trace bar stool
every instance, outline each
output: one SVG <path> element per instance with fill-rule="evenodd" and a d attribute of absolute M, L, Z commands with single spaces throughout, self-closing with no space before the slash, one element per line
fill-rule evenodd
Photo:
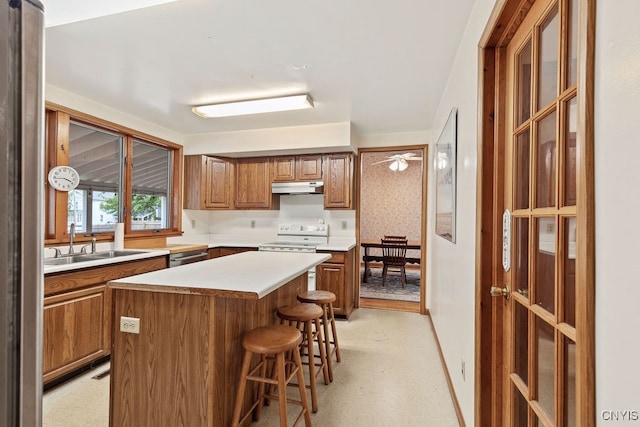
<path fill-rule="evenodd" d="M 335 352 L 337 362 L 341 361 L 340 351 L 338 341 L 333 307 L 333 303 L 336 299 L 336 295 L 329 291 L 319 290 L 301 292 L 297 296 L 297 300 L 303 303 L 314 303 L 320 306 L 323 311 L 322 318 L 322 322 L 324 329 L 325 344 L 329 377 L 330 381 L 333 381 L 332 362 L 332 356 Z M 329 323 L 331 326 L 332 338 L 329 340 Z"/>
<path fill-rule="evenodd" d="M 302 331 L 303 340 L 300 346 L 300 353 L 307 358 L 307 362 L 302 364 L 307 364 L 309 368 L 309 383 L 308 387 L 311 391 L 312 411 L 314 413 L 318 411 L 316 380 L 317 375 L 321 372 L 323 373 L 325 384 L 329 384 L 329 378 L 328 367 L 320 319 L 323 314 L 321 307 L 315 304 L 307 303 L 297 303 L 290 305 L 284 306 L 277 308 L 277 314 L 280 319 L 282 324 L 294 325 Z M 314 342 L 318 342 L 319 356 L 319 363 L 316 363 L 316 357 L 314 354 Z"/>
<path fill-rule="evenodd" d="M 232 426 L 236 427 L 245 421 L 250 414 L 254 412 L 254 419 L 259 420 L 262 407 L 266 399 L 279 400 L 280 423 L 281 427 L 287 427 L 287 403 L 299 404 L 303 407 L 295 422 L 295 426 L 304 416 L 305 426 L 312 427 L 311 418 L 308 404 L 302 364 L 298 348 L 302 340 L 302 335 L 297 328 L 285 325 L 271 325 L 254 329 L 245 334 L 242 343 L 245 350 L 240 379 L 233 414 Z M 244 416 L 241 417 L 243 402 L 247 381 L 259 382 L 258 397 Z M 287 399 L 286 387 L 296 375 L 300 396 L 300 401 Z M 266 375 L 268 361 L 272 359 L 275 355 L 275 379 Z M 265 392 L 265 384 L 277 385 L 278 396 L 273 396 Z M 254 368 L 250 370 L 253 353 L 260 355 L 260 361 Z M 293 354 L 293 362 L 285 359 L 285 353 L 291 351 Z"/>

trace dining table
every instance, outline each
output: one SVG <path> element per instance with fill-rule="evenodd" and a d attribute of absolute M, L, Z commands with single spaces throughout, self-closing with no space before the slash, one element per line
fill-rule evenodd
<path fill-rule="evenodd" d="M 370 262 L 383 262 L 382 252 L 375 249 L 382 249 L 382 244 L 381 239 L 376 240 L 370 239 L 365 239 L 360 241 L 360 245 L 364 250 L 363 258 L 364 267 L 364 271 L 362 279 L 362 283 L 367 283 L 367 277 L 370 276 L 371 272 L 369 265 Z M 420 241 L 412 240 L 407 241 L 407 250 L 421 250 L 421 245 Z M 420 257 L 407 257 L 405 262 L 413 264 L 420 264 Z"/>

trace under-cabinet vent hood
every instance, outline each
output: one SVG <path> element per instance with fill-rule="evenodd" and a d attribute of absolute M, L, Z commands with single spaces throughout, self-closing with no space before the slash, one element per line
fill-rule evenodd
<path fill-rule="evenodd" d="M 315 181 L 313 182 L 278 182 L 272 183 L 272 194 L 323 194 L 323 181 Z"/>

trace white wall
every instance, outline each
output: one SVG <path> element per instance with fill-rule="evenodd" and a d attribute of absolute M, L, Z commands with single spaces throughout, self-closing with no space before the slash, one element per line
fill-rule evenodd
<path fill-rule="evenodd" d="M 311 224 L 321 221 L 329 225 L 330 237 L 355 237 L 355 210 L 324 210 L 323 195 L 280 195 L 280 210 L 253 210 L 211 211 L 189 210 L 183 211 L 183 225 L 184 235 L 203 234 L 230 234 L 253 235 L 258 237 L 267 236 L 275 240 L 278 223 L 296 223 Z M 346 228 L 343 228 L 343 221 L 346 221 Z M 255 223 L 255 227 L 250 226 L 253 220 Z"/>
<path fill-rule="evenodd" d="M 640 316 L 638 306 L 640 299 L 640 229 L 636 223 L 640 209 L 640 195 L 636 186 L 640 180 L 640 152 L 638 118 L 640 111 L 640 27 L 637 22 L 640 11 L 640 3 L 636 0 L 617 0 L 614 5 L 605 1 L 597 1 L 596 32 L 595 136 L 596 264 L 596 393 L 599 422 L 608 425 L 636 425 L 640 422 L 604 422 L 602 411 L 632 409 L 640 411 Z"/>
<path fill-rule="evenodd" d="M 354 151 L 352 144 L 352 125 L 348 122 L 262 129 L 192 135 L 185 136 L 185 154 L 211 154 L 226 155 L 232 157 L 246 155 L 254 156 L 261 152 L 265 155 L 276 154 L 280 151 L 303 153 Z"/>
<path fill-rule="evenodd" d="M 50 84 L 45 84 L 45 100 L 98 118 L 104 120 L 142 132 L 174 143 L 183 144 L 183 135 L 171 130 L 148 122 L 131 115 L 125 114 L 120 111 L 59 88 Z"/>
<path fill-rule="evenodd" d="M 458 108 L 458 146 L 456 244 L 435 235 L 432 216 L 434 211 L 435 178 L 431 175 L 429 180 L 430 191 L 428 204 L 430 208 L 428 224 L 428 289 L 427 302 L 463 416 L 467 425 L 473 425 L 474 405 L 474 370 L 475 252 L 477 133 L 477 93 L 478 43 L 494 4 L 493 0 L 477 0 L 457 53 L 455 61 L 441 100 L 435 122 L 434 141 L 438 138 L 452 108 Z M 461 366 L 464 361 L 466 371 L 463 379 Z"/>
<path fill-rule="evenodd" d="M 640 28 L 637 24 L 640 2 L 636 0 L 619 0 L 613 5 L 609 2 L 597 1 L 595 109 L 596 247 L 596 389 L 598 425 L 629 425 L 629 421 L 607 421 L 605 410 L 640 410 L 639 392 L 640 388 L 640 341 L 638 337 L 640 318 L 637 307 L 640 300 L 640 229 L 635 223 L 640 207 L 640 196 L 634 187 L 640 179 L 637 115 L 640 111 Z M 477 114 L 477 45 L 495 2 L 491 0 L 477 0 L 438 111 L 436 122 L 442 128 L 451 107 L 458 107 L 458 177 L 457 244 L 452 244 L 434 235 L 432 225 L 429 226 L 429 306 L 455 390 L 467 425 L 473 425 L 474 295 Z M 461 359 L 466 361 L 466 380 L 462 379 L 460 368 Z"/>

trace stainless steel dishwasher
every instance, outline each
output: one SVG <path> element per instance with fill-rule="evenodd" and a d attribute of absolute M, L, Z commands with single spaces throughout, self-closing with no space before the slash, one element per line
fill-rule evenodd
<path fill-rule="evenodd" d="M 169 268 L 180 266 L 195 262 L 202 261 L 209 259 L 209 255 L 207 251 L 197 250 L 193 251 L 190 251 L 174 253 L 171 253 L 169 259 Z"/>

